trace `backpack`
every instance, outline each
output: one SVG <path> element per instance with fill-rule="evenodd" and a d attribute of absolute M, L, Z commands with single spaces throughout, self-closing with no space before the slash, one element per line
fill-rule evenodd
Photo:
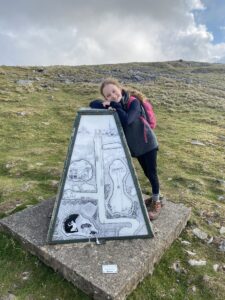
<path fill-rule="evenodd" d="M 145 125 L 147 125 L 151 127 L 151 129 L 155 129 L 156 125 L 156 118 L 153 109 L 152 105 L 149 101 L 148 99 L 143 100 L 145 101 L 140 101 L 142 109 L 143 115 L 144 116 L 140 116 L 140 118 Z M 137 99 L 139 99 L 133 96 L 130 96 L 127 103 L 127 109 L 129 109 L 130 105 L 133 100 Z"/>

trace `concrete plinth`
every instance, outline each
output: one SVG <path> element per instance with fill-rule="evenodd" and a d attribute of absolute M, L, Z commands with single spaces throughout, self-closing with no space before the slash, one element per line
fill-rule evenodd
<path fill-rule="evenodd" d="M 22 243 L 25 248 L 38 257 L 45 263 L 62 274 L 67 279 L 94 299 L 113 299 L 118 300 L 125 299 L 137 285 L 147 275 L 152 273 L 154 268 L 154 264 L 158 262 L 165 251 L 178 236 L 185 226 L 190 215 L 191 210 L 183 205 L 174 203 L 167 201 L 159 218 L 153 222 L 153 227 L 156 237 L 149 239 L 115 240 L 106 242 L 105 244 L 98 245 L 94 243 L 78 243 L 58 245 L 46 245 L 46 239 L 51 215 L 54 203 L 54 199 L 50 199 L 36 206 L 31 207 L 0 220 L 0 228 L 12 234 Z M 116 264 L 118 267 L 118 273 L 114 274 L 102 274 L 102 264 Z"/>

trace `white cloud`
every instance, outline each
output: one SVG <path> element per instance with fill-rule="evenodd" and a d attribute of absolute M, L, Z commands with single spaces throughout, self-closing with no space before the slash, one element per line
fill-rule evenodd
<path fill-rule="evenodd" d="M 204 4 L 201 0 L 186 0 L 188 5 L 189 5 L 190 9 L 201 10 L 207 9 L 206 8 Z"/>
<path fill-rule="evenodd" d="M 117 0 L 106 2 L 102 0 L 88 0 L 84 1 L 62 0 L 17 0 L 13 6 L 7 1 L 0 0 L 0 45 L 1 49 L 0 64 L 17 65 L 39 65 L 66 64 L 70 65 L 112 63 L 139 61 L 158 61 L 179 59 L 205 61 L 215 61 L 225 56 L 225 44 L 213 44 L 213 34 L 207 31 L 205 24 L 196 24 L 193 10 L 204 10 L 205 6 L 201 0 L 141 0 L 137 1 L 131 0 Z"/>

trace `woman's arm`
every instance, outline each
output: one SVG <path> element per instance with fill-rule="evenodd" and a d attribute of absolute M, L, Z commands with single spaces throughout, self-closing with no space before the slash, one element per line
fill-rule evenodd
<path fill-rule="evenodd" d="M 91 101 L 89 105 L 91 108 L 100 109 L 108 109 L 110 105 L 110 102 L 109 101 L 105 101 L 99 99 Z"/>

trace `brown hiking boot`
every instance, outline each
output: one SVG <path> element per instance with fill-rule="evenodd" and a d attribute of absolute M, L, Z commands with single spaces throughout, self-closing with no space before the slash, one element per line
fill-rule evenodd
<path fill-rule="evenodd" d="M 152 197 L 148 197 L 147 199 L 146 197 L 144 201 L 147 209 L 149 211 L 150 211 L 153 201 Z M 162 195 L 160 195 L 160 200 L 162 208 L 166 203 L 166 198 Z"/>
<path fill-rule="evenodd" d="M 160 214 L 162 206 L 162 205 L 161 201 L 152 201 L 152 204 L 149 210 L 148 209 L 148 213 L 150 220 L 154 220 L 157 219 Z"/>
<path fill-rule="evenodd" d="M 152 201 L 152 197 L 148 197 L 150 198 L 146 198 L 144 201 L 147 209 L 148 211 L 151 207 Z"/>

